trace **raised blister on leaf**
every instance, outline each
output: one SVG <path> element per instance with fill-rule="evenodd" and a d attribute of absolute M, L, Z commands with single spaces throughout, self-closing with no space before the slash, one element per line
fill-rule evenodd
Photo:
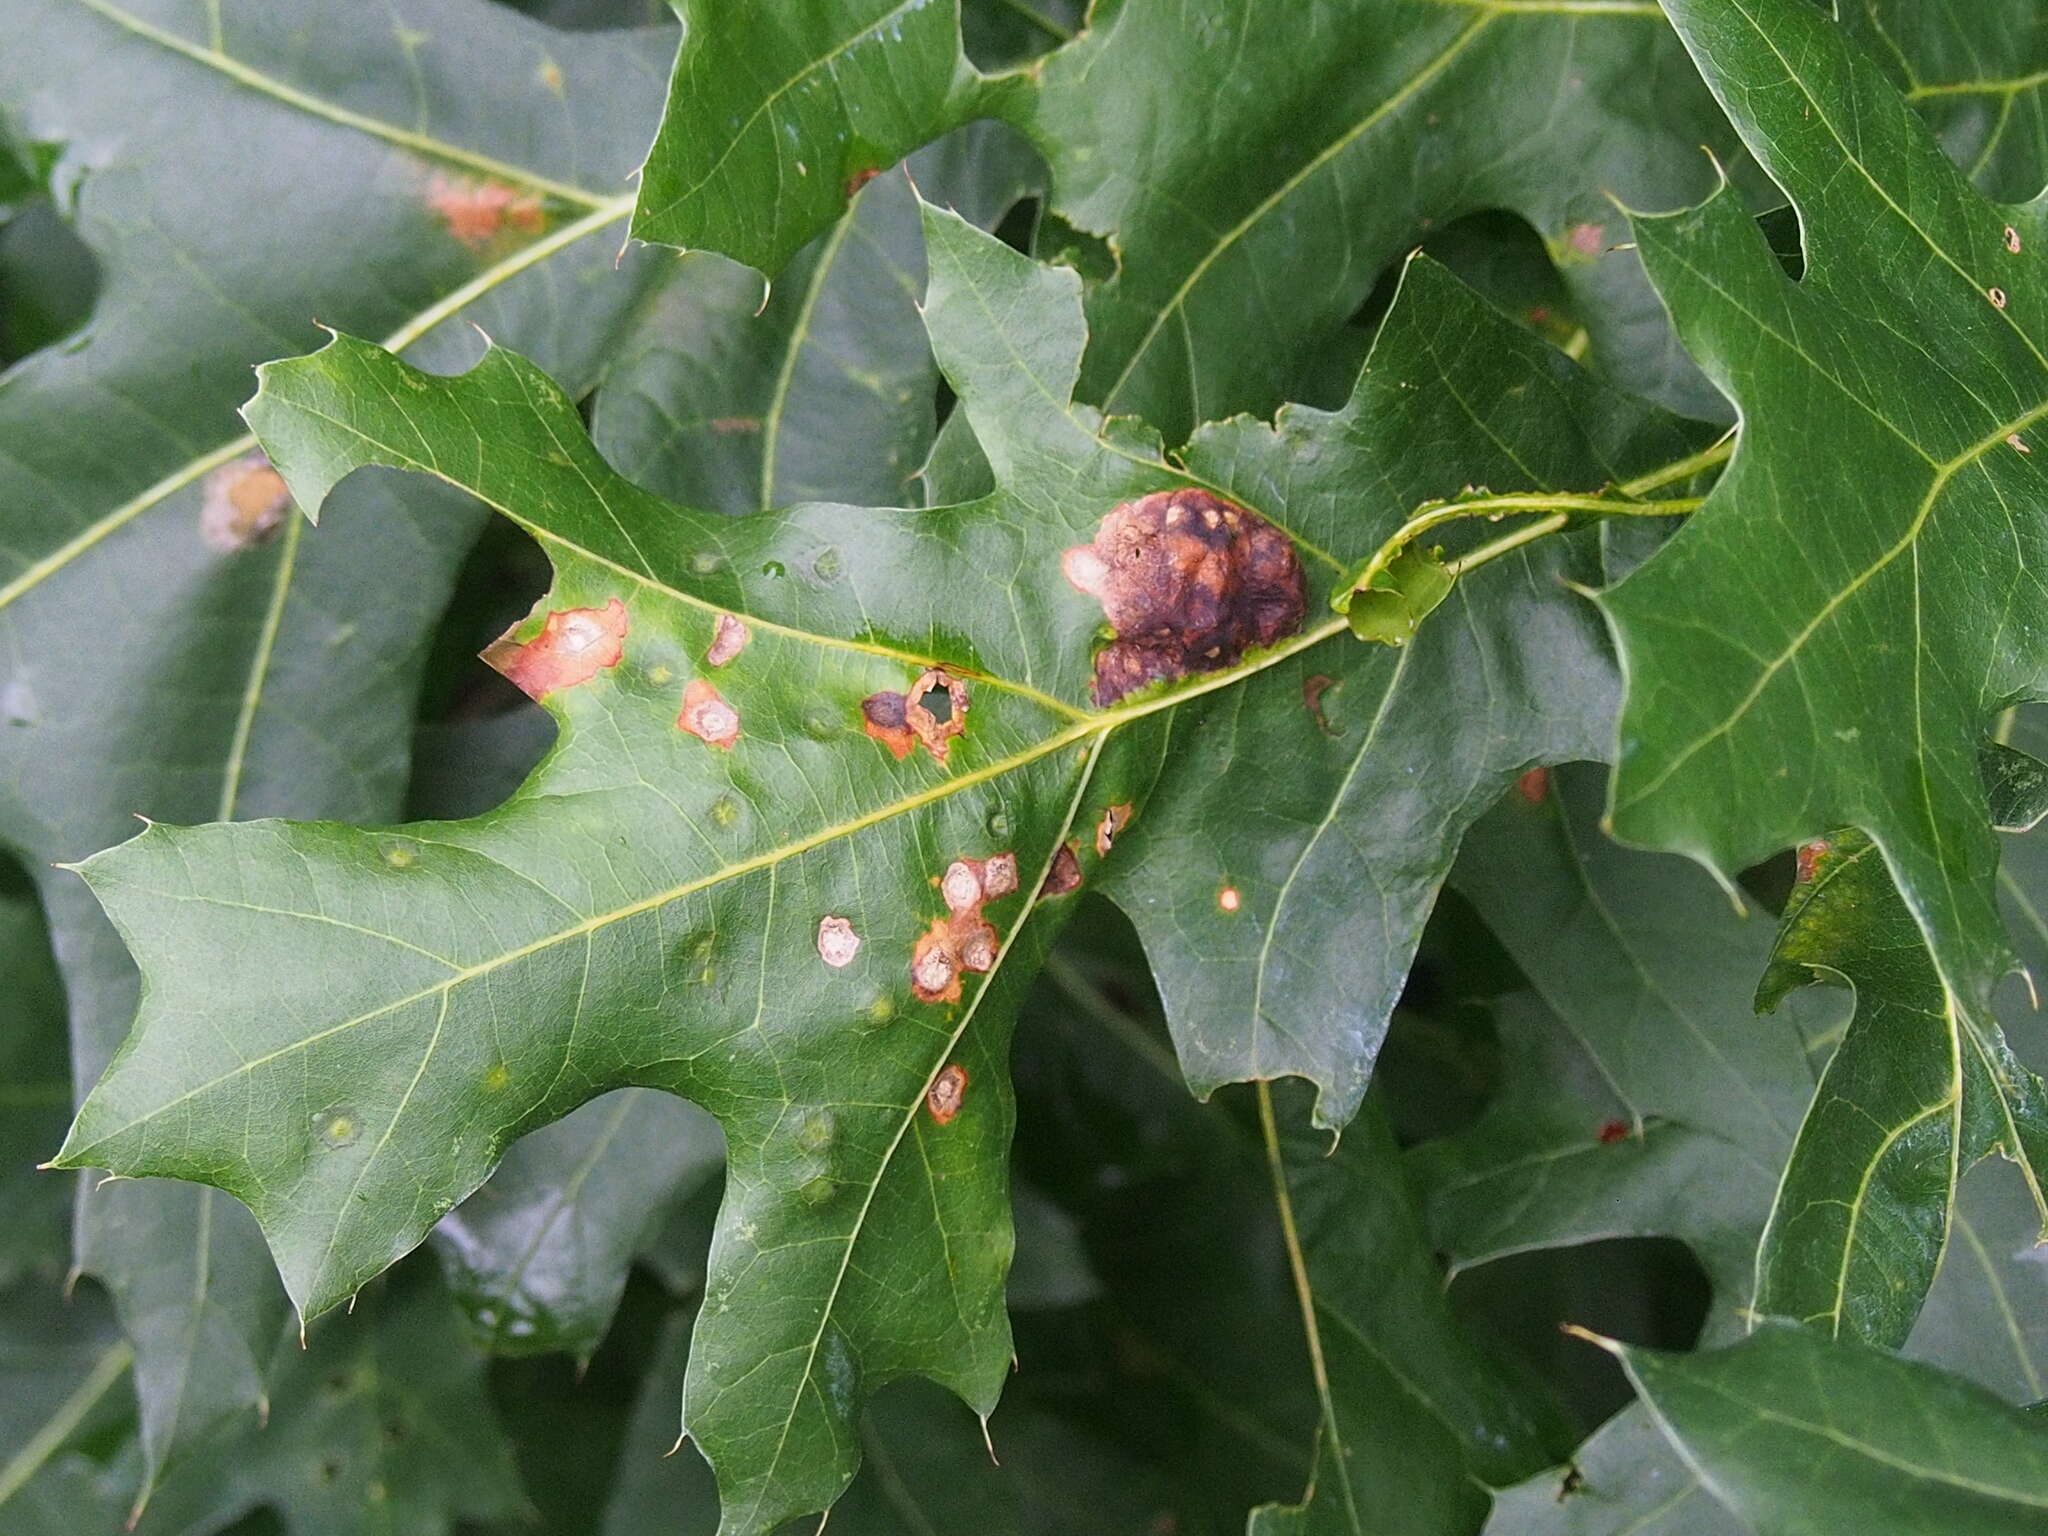
<path fill-rule="evenodd" d="M 965 1066 L 956 1063 L 947 1065 L 937 1076 L 926 1093 L 926 1107 L 933 1121 L 940 1126 L 949 1125 L 956 1117 L 962 1108 L 969 1081 L 969 1075 Z"/>
<path fill-rule="evenodd" d="M 1253 647 L 1272 644 L 1298 631 L 1305 612 L 1304 577 L 1292 542 L 1263 517 L 1202 490 L 1184 489 L 1154 493 L 1117 506 L 1102 519 L 1092 543 L 1065 550 L 1061 568 L 1070 584 L 1099 601 L 1117 638 L 1096 655 L 1092 697 L 1105 706 L 1148 684 L 1229 667 Z"/>
<path fill-rule="evenodd" d="M 481 658 L 536 701 L 555 691 L 586 683 L 603 670 L 617 665 L 623 654 L 623 641 L 629 627 L 624 603 L 614 597 L 602 608 L 567 609 L 548 613 L 539 636 L 524 643 L 514 641 L 511 630 L 483 652 Z"/>
<path fill-rule="evenodd" d="M 861 941 L 848 919 L 842 916 L 827 916 L 821 920 L 818 932 L 817 943 L 820 955 L 825 964 L 836 969 L 849 965 L 857 954 Z"/>
<path fill-rule="evenodd" d="M 739 713 L 736 708 L 721 695 L 715 686 L 702 679 L 692 679 L 685 688 L 676 724 L 683 730 L 722 750 L 730 750 L 741 734 Z"/>
<path fill-rule="evenodd" d="M 730 613 L 721 613 L 717 618 L 713 640 L 705 656 L 707 664 L 716 668 L 724 667 L 739 655 L 750 639 L 750 631 L 742 621 Z"/>

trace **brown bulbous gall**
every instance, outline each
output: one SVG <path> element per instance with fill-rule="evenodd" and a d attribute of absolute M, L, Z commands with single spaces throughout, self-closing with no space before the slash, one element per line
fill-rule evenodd
<path fill-rule="evenodd" d="M 1092 543 L 1066 550 L 1061 568 L 1071 584 L 1100 601 L 1116 640 L 1097 655 L 1092 693 L 1097 705 L 1107 705 L 1148 684 L 1231 666 L 1250 648 L 1272 644 L 1298 631 L 1305 612 L 1304 576 L 1291 540 L 1263 517 L 1199 489 L 1158 492 L 1116 507 L 1102 519 Z"/>

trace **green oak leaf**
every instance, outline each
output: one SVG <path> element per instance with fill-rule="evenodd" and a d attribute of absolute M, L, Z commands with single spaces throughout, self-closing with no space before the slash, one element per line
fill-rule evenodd
<path fill-rule="evenodd" d="M 1612 1417 L 1580 1446 L 1568 1467 L 1539 1474 L 1497 1494 L 1482 1536 L 1754 1536 L 1754 1532 L 1726 1511 L 1715 1499 L 1698 1474 L 1668 1442 L 1647 1409 L 1639 1403 Z"/>
<path fill-rule="evenodd" d="M 0 862 L 0 970 L 7 992 L 4 1016 L 0 1016 L 0 1288 L 31 1274 L 51 1278 L 63 1271 L 71 1221 L 70 1191 L 61 1182 L 36 1174 L 35 1167 L 60 1137 L 71 1098 L 62 986 L 34 888 L 10 863 Z"/>
<path fill-rule="evenodd" d="M 1708 1337 L 1738 1333 L 1750 1292 L 1756 1241 L 1816 1077 L 1799 1032 L 1787 1018 L 1755 1016 L 1752 981 L 1768 959 L 1772 931 L 1764 919 L 1740 917 L 1706 875 L 1679 860 L 1618 847 L 1597 830 L 1605 773 L 1583 764 L 1560 769 L 1508 796 L 1469 832 L 1451 879 L 1515 959 L 1535 994 L 1504 997 L 1495 1009 L 1508 1063 L 1502 1090 L 1475 1125 L 1409 1154 L 1428 1203 L 1432 1234 L 1458 1272 L 1515 1252 L 1622 1236 L 1673 1235 L 1691 1246 L 1715 1285 Z"/>
<path fill-rule="evenodd" d="M 1721 1503 L 1761 1536 L 1832 1536 L 1846 1529 L 1880 1530 L 1901 1536 L 2038 1532 L 2048 1517 L 2048 1433 L 2040 1423 L 1970 1382 L 1865 1345 L 1828 1339 L 1810 1330 L 1775 1324 L 1728 1348 L 1680 1356 L 1598 1340 L 1617 1357 L 1667 1437 Z"/>
<path fill-rule="evenodd" d="M 271 1509 L 289 1536 L 353 1536 L 368 1531 L 444 1536 L 462 1522 L 532 1518 L 486 1388 L 482 1360 L 467 1347 L 461 1316 L 428 1267 L 415 1265 L 365 1291 L 351 1315 L 331 1318 L 281 1344 L 272 1372 L 271 1420 L 260 1434 L 194 1456 L 169 1475 L 133 1529 L 137 1536 L 189 1536 L 223 1529 L 255 1508 Z"/>
<path fill-rule="evenodd" d="M 54 1276 L 30 1276 L 0 1286 L 0 1529 L 26 1536 L 66 1536 L 81 1531 L 119 1529 L 129 1512 L 138 1465 L 110 1465 L 86 1452 L 86 1444 L 134 1412 L 128 1390 L 133 1354 L 104 1298 L 91 1289 L 66 1298 Z"/>
<path fill-rule="evenodd" d="M 1857 1012 L 1822 1078 L 1785 1172 L 1759 1252 L 1755 1308 L 1760 1315 L 1789 1317 L 1892 1348 L 1904 1343 L 1941 1263 L 1960 1174 L 1996 1149 L 2018 1165 L 2045 1220 L 2042 1169 L 2048 1166 L 2048 1089 L 2015 1058 L 1997 1023 L 1948 989 L 1876 845 L 1851 829 L 1801 852 L 1802 872 L 1757 996 L 1762 1008 L 1818 978 L 1854 987 Z"/>
<path fill-rule="evenodd" d="M 1600 752 L 1613 710 L 1611 660 L 1565 583 L 1595 580 L 1591 540 L 1578 537 L 1470 571 L 1413 640 L 1399 650 L 1351 641 L 1345 617 L 1326 621 L 1347 643 L 1280 660 L 1262 686 L 1179 705 L 1150 792 L 1177 807 L 1174 817 L 1139 815 L 1120 836 L 1100 888 L 1127 911 L 1146 944 L 1190 1086 L 1204 1096 L 1223 1082 L 1298 1074 L 1320 1085 L 1317 1124 L 1341 1126 L 1359 1103 L 1428 911 L 1462 834 L 1527 767 Z M 1251 506 L 1285 504 L 1293 531 L 1330 555 L 1329 576 L 1340 585 L 1413 508 L 1475 482 L 1535 482 L 1547 490 L 1600 488 L 1681 458 L 1705 438 L 1699 430 L 1611 393 L 1531 334 L 1469 298 L 1433 262 L 1414 261 L 1349 402 L 1336 413 L 1289 405 L 1271 425 L 1243 417 L 1198 431 L 1182 455 L 1190 470 Z M 1271 772 L 1283 744 L 1298 772 Z"/>
<path fill-rule="evenodd" d="M 866 176 L 889 167 L 973 114 L 984 92 L 962 51 L 958 0 L 824 0 L 796 6 L 733 6 L 717 0 L 683 0 L 684 42 L 677 56 L 661 129 L 642 167 L 633 236 L 687 249 L 708 248 L 770 275 L 836 217 Z"/>
<path fill-rule="evenodd" d="M 268 366 L 249 416 L 305 509 L 363 462 L 431 471 L 498 507 L 539 538 L 558 568 L 546 608 L 625 628 L 624 661 L 548 696 L 564 736 L 532 782 L 500 810 L 472 821 L 369 833 L 331 823 L 155 828 L 85 868 L 152 980 L 139 1030 L 77 1122 L 61 1159 L 218 1182 L 256 1210 L 302 1312 L 317 1315 L 386 1265 L 483 1179 L 505 1143 L 613 1085 L 659 1086 L 699 1101 L 724 1123 L 731 1166 L 684 1418 L 721 1475 L 729 1528 L 747 1531 L 831 1502 L 857 1463 L 850 1423 L 862 1392 L 901 1373 L 931 1374 L 987 1412 L 1010 1357 L 998 1286 L 1009 1258 L 1000 1162 L 1011 1115 L 1002 1060 L 1010 1010 L 1047 935 L 1028 898 L 1069 840 L 1089 878 L 1119 865 L 1093 851 L 1113 807 L 1135 806 L 1135 824 L 1201 825 L 1215 778 L 1162 773 L 1160 749 L 1190 702 L 1234 689 L 1293 739 L 1322 743 L 1296 798 L 1326 797 L 1292 852 L 1307 867 L 1346 790 L 1374 793 L 1355 710 L 1426 712 L 1424 752 L 1478 738 L 1443 784 L 1448 802 L 1383 850 L 1411 887 L 1367 949 L 1360 996 L 1327 996 L 1327 968 L 1270 984 L 1268 1009 L 1315 1010 L 1334 1023 L 1213 1043 L 1203 1069 L 1260 1076 L 1304 1039 L 1326 1116 L 1349 1116 L 1455 827 L 1528 762 L 1596 734 L 1612 694 L 1585 611 L 1554 582 L 1570 543 L 1497 563 L 1461 584 L 1465 619 L 1399 654 L 1354 645 L 1335 616 L 1232 670 L 1105 708 L 1084 708 L 1099 608 L 1059 578 L 1060 555 L 1121 499 L 1205 479 L 1303 541 L 1318 598 L 1418 501 L 1450 489 L 1439 420 L 1468 441 L 1526 443 L 1523 472 L 1584 488 L 1674 456 L 1694 435 L 1610 396 L 1426 265 L 1411 269 L 1413 324 L 1388 331 L 1352 409 L 1221 426 L 1173 465 L 1141 429 L 1064 403 L 1083 343 L 1076 283 L 929 209 L 929 330 L 1001 487 L 982 503 L 934 513 L 813 506 L 737 521 L 657 502 L 602 463 L 555 385 L 501 348 L 456 379 L 426 375 L 345 336 L 311 359 Z M 916 1000 L 906 985 L 916 939 L 946 913 L 936 882 L 955 860 L 1015 853 L 1021 888 L 993 899 L 1003 964 L 955 1009 Z M 900 761 L 862 732 L 862 697 L 909 687 L 934 662 L 963 678 L 972 710 L 943 765 L 926 751 Z M 1242 888 L 1235 946 L 1256 945 L 1284 876 L 1242 825 L 1212 834 Z M 1350 692 L 1343 710 L 1305 708 L 1302 671 L 1314 645 Z M 945 1066 L 964 1067 L 970 1091 L 957 1121 L 934 1120 L 922 1098 Z M 752 637 L 727 669 L 703 661 L 723 612 Z M 1198 912 L 1235 915 L 1200 867 L 1176 881 Z M 1476 375 L 1459 395 L 1400 387 L 1466 368 Z M 826 919 L 845 918 L 861 949 L 821 948 Z M 1158 840 L 1132 860 L 1151 880 L 1169 874 Z M 708 684 L 739 719 L 690 714 Z M 255 1113 L 275 1131 L 251 1140 L 229 1130 Z M 1471 712 L 1442 707 L 1460 672 Z M 809 1298 L 763 1312 L 755 1296 Z"/>
<path fill-rule="evenodd" d="M 1728 128 L 1653 5 L 1614 0 L 1558 5 L 1444 3 L 1440 0 L 1304 0 L 1276 13 L 1250 0 L 1202 6 L 1197 17 L 1167 0 L 1127 0 L 1077 40 L 1033 65 L 1039 89 L 1004 105 L 1047 156 L 1057 211 L 1074 226 L 1114 243 L 1116 274 L 1091 293 L 1081 397 L 1145 416 L 1175 441 L 1205 418 L 1236 410 L 1268 411 L 1291 394 L 1304 358 L 1358 309 L 1383 269 L 1431 228 L 1478 209 L 1512 209 L 1541 234 L 1589 319 L 1595 358 L 1676 408 L 1715 416 L 1726 408 L 1679 354 L 1631 253 L 1609 194 L 1665 204 L 1706 190 L 1701 144 L 1729 146 Z"/>
<path fill-rule="evenodd" d="M 737 514 L 817 499 L 889 505 L 906 497 L 932 443 L 939 374 L 916 309 L 927 278 L 918 195 L 989 228 L 1042 178 L 1027 145 L 1001 124 L 976 123 L 950 134 L 859 191 L 845 214 L 784 267 L 764 310 L 757 275 L 708 253 L 685 257 L 692 281 L 667 283 L 609 364 L 591 410 L 593 441 L 621 473 L 675 500 Z"/>
<path fill-rule="evenodd" d="M 644 310 L 620 354 L 611 360 L 590 405 L 593 443 L 627 477 L 688 503 L 743 513 L 788 489 L 803 497 L 882 501 L 898 496 L 929 442 L 937 369 L 915 309 L 926 279 L 921 214 L 904 173 L 876 179 L 835 225 L 793 260 L 766 311 L 758 313 L 758 279 L 719 256 L 691 256 Z M 655 1090 L 620 1090 L 515 1144 L 494 1179 L 437 1227 L 432 1240 L 473 1323 L 500 1353 L 570 1348 L 587 1357 L 608 1325 L 648 1217 L 720 1162 L 716 1130 L 699 1111 Z M 435 729 L 433 752 L 416 761 L 411 813 L 436 820 L 481 814 L 510 797 L 554 734 L 546 712 L 531 705 L 495 720 L 451 722 Z M 920 183 L 977 222 L 993 222 L 1014 199 L 1030 172 L 1001 130 L 977 124 L 912 157 Z"/>
<path fill-rule="evenodd" d="M 1791 282 L 1751 223 L 1726 193 L 1689 212 L 1636 219 L 1637 243 L 1688 347 L 1743 410 L 1744 429 L 1732 463 L 1704 505 L 1666 546 L 1604 598 L 1630 681 L 1611 814 L 1617 835 L 1732 869 L 1842 824 L 1860 826 L 1874 838 L 1961 1006 L 1982 1015 L 2010 954 L 1994 902 L 1996 853 L 1976 758 L 1996 712 L 2016 697 L 2048 693 L 2048 654 L 2022 616 L 2043 600 L 2041 509 L 2048 444 L 2048 204 L 1998 205 L 1977 194 L 1877 68 L 1813 8 L 1794 0 L 1668 0 L 1668 13 L 1753 154 L 1786 191 L 1801 219 L 1805 276 Z"/>
<path fill-rule="evenodd" d="M 663 1093 L 623 1088 L 514 1143 L 490 1181 L 434 1227 L 432 1239 L 450 1286 L 476 1333 L 496 1353 L 523 1354 L 568 1350 L 588 1360 L 609 1327 L 632 1259 L 648 1227 L 681 1192 L 713 1176 L 722 1163 L 723 1149 L 715 1124 L 699 1110 Z"/>
<path fill-rule="evenodd" d="M 2048 19 L 2031 0 L 1843 0 L 1836 8 L 1841 25 L 1889 75 L 1939 136 L 1948 154 L 1988 196 L 2020 201 L 2037 194 L 2048 179 Z"/>
<path fill-rule="evenodd" d="M 135 1007 L 135 971 L 112 929 L 76 880 L 47 871 L 131 834 L 136 813 L 178 821 L 283 813 L 394 820 L 402 804 L 413 697 L 427 642 L 481 514 L 446 487 L 361 482 L 343 491 L 320 538 L 278 508 L 267 541 L 203 533 L 211 476 L 236 474 L 256 445 L 235 415 L 257 361 L 317 345 L 316 315 L 448 368 L 476 352 L 476 321 L 582 389 L 661 264 L 637 259 L 615 274 L 633 152 L 654 121 L 672 32 L 563 36 L 478 0 L 409 2 L 404 21 L 348 0 L 146 7 L 110 0 L 24 0 L 0 56 L 0 112 L 52 153 L 51 184 L 105 277 L 88 325 L 71 340 L 17 363 L 0 395 L 0 838 L 38 872 L 67 986 L 76 1077 L 89 1083 L 112 1057 Z M 116 1181 L 83 1202 L 76 1238 L 81 1266 L 106 1280 L 136 1347 L 144 1442 L 152 1469 L 224 1415 L 256 1405 L 284 1301 L 255 1227 L 233 1202 L 201 1187 Z"/>
<path fill-rule="evenodd" d="M 2018 1404 L 2048 1399 L 2048 1269 L 2039 1246 L 2040 1216 L 2022 1172 L 1998 1159 L 1988 1159 L 1961 1179 L 1943 1263 L 1903 1353 L 1965 1376 Z"/>
<path fill-rule="evenodd" d="M 1309 1493 L 1301 1506 L 1256 1509 L 1246 1527 L 1251 1536 L 1314 1536 L 1320 1532 L 1417 1536 L 1476 1527 L 1487 1509 L 1486 1487 L 1513 1483 L 1547 1460 L 1545 1422 L 1456 1319 L 1387 1123 L 1371 1104 L 1334 1149 L 1308 1126 L 1306 1095 L 1271 1095 L 1261 1086 L 1261 1112 L 1271 1167 L 1310 1344 L 1321 1414 L 1317 1459 Z"/>

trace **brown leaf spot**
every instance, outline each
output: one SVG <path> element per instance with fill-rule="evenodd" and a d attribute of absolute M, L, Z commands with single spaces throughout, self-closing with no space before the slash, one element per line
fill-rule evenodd
<path fill-rule="evenodd" d="M 1604 1145 L 1616 1143 L 1628 1137 L 1630 1128 L 1626 1121 L 1618 1119 L 1611 1119 L 1602 1124 L 1596 1133 L 1598 1142 Z"/>
<path fill-rule="evenodd" d="M 257 450 L 214 469 L 205 480 L 200 517 L 200 533 L 207 544 L 224 552 L 236 552 L 257 546 L 274 537 L 291 505 L 290 492 L 266 455 Z"/>
<path fill-rule="evenodd" d="M 941 1126 L 949 1124 L 958 1114 L 963 1104 L 969 1081 L 968 1069 L 957 1063 L 948 1064 L 936 1077 L 926 1092 L 926 1106 L 934 1122 Z"/>
<path fill-rule="evenodd" d="M 612 597 L 602 609 L 588 608 L 549 612 L 537 637 L 523 644 L 513 640 L 511 630 L 484 651 L 481 658 L 536 701 L 553 692 L 587 682 L 601 670 L 617 665 L 623 654 L 623 641 L 628 629 L 627 613 L 621 601 Z"/>
<path fill-rule="evenodd" d="M 1336 684 L 1333 679 L 1325 675 L 1314 675 L 1304 681 L 1302 689 L 1304 706 L 1313 718 L 1318 728 L 1325 734 L 1333 737 L 1339 734 L 1330 724 L 1323 706 L 1324 695 Z"/>
<path fill-rule="evenodd" d="M 985 900 L 994 900 L 1013 892 L 1018 888 L 1019 880 L 1017 859 L 1013 852 L 1003 852 L 993 856 L 983 863 L 981 877 Z"/>
<path fill-rule="evenodd" d="M 922 743 L 936 761 L 945 762 L 951 740 L 964 732 L 969 702 L 968 685 L 940 668 L 931 668 L 920 674 L 907 693 L 881 691 L 861 701 L 865 733 L 887 746 L 899 761 Z"/>
<path fill-rule="evenodd" d="M 1128 803 L 1108 807 L 1097 826 L 1094 843 L 1098 856 L 1107 857 L 1112 850 L 1117 837 L 1133 818 L 1133 807 Z"/>
<path fill-rule="evenodd" d="M 983 889 L 980 874 L 967 860 L 956 860 L 941 877 L 941 890 L 950 911 L 956 914 L 978 908 L 983 899 Z"/>
<path fill-rule="evenodd" d="M 821 920 L 818 931 L 817 946 L 821 959 L 829 966 L 836 969 L 845 967 L 855 958 L 861 943 L 849 920 L 841 916 L 827 916 Z"/>
<path fill-rule="evenodd" d="M 919 938 L 914 948 L 911 967 L 913 995 L 926 1002 L 955 1002 L 961 998 L 960 967 L 957 946 L 947 919 L 940 918 Z"/>
<path fill-rule="evenodd" d="M 1059 848 L 1038 892 L 1040 899 L 1063 896 L 1079 888 L 1082 883 L 1082 875 L 1073 843 L 1066 843 Z"/>
<path fill-rule="evenodd" d="M 870 167 L 854 171 L 848 178 L 845 185 L 845 194 L 849 199 L 880 174 L 879 168 Z"/>
<path fill-rule="evenodd" d="M 1830 849 L 1830 845 L 1824 838 L 1801 845 L 1795 855 L 1795 882 L 1802 884 L 1811 882 L 1817 873 L 1819 862 Z"/>
<path fill-rule="evenodd" d="M 478 181 L 437 175 L 428 188 L 428 205 L 442 218 L 451 236 L 472 248 L 482 248 L 507 229 L 530 236 L 546 231 L 546 214 L 539 195 L 495 180 Z"/>
<path fill-rule="evenodd" d="M 2007 250 L 2013 254 L 2019 254 L 2023 248 L 2020 235 L 2015 227 L 2007 226 L 2004 231 L 2004 239 Z"/>
<path fill-rule="evenodd" d="M 1987 296 L 1994 307 L 2002 311 L 2007 308 L 2008 298 L 2004 290 L 1998 287 L 1993 287 L 1987 290 Z"/>
<path fill-rule="evenodd" d="M 706 424 L 713 433 L 721 435 L 748 434 L 757 433 L 762 430 L 762 422 L 758 417 L 746 416 L 724 416 L 710 419 Z"/>
<path fill-rule="evenodd" d="M 957 859 L 935 881 L 948 907 L 949 916 L 935 920 L 914 946 L 911 967 L 913 992 L 921 1001 L 958 1001 L 961 974 L 992 971 L 1001 943 L 996 929 L 983 918 L 983 905 L 1016 891 L 1018 882 L 1015 853 L 1006 851 L 984 860 Z"/>
<path fill-rule="evenodd" d="M 1155 493 L 1115 507 L 1103 519 L 1091 544 L 1064 551 L 1061 570 L 1071 585 L 1100 601 L 1117 639 L 1096 656 L 1093 699 L 1105 706 L 1150 683 L 1230 667 L 1251 647 L 1269 645 L 1299 630 L 1305 610 L 1303 574 L 1292 542 L 1262 516 L 1192 488 Z"/>
<path fill-rule="evenodd" d="M 906 720 L 907 702 L 904 694 L 885 690 L 870 696 L 862 701 L 863 726 L 867 735 L 887 746 L 897 760 L 902 760 L 916 747 L 916 738 L 909 728 Z"/>
<path fill-rule="evenodd" d="M 739 713 L 708 681 L 693 678 L 686 686 L 676 724 L 683 730 L 722 750 L 729 750 L 741 735 Z"/>
<path fill-rule="evenodd" d="M 1226 913 L 1235 913 L 1240 909 L 1242 900 L 1240 892 L 1234 886 L 1225 886 L 1218 893 L 1217 900 L 1219 908 Z"/>
<path fill-rule="evenodd" d="M 1535 767 L 1522 774 L 1517 780 L 1516 791 L 1524 801 L 1532 805 L 1539 805 L 1545 802 L 1549 793 L 1549 769 L 1542 767 Z"/>
<path fill-rule="evenodd" d="M 737 657 L 750 640 L 750 631 L 742 621 L 730 613 L 722 613 L 717 618 L 713 641 L 706 654 L 706 662 L 713 667 L 723 667 Z"/>

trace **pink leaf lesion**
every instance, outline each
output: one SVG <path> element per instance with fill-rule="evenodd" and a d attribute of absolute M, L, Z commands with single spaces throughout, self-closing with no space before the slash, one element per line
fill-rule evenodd
<path fill-rule="evenodd" d="M 482 249 L 504 232 L 536 237 L 547 230 L 547 211 L 539 193 L 495 180 L 476 180 L 436 174 L 427 191 L 427 204 L 441 219 L 452 237 L 473 249 Z"/>
<path fill-rule="evenodd" d="M 616 666 L 621 659 L 629 620 L 621 600 L 612 597 L 602 608 L 579 608 L 549 612 L 538 635 L 526 642 L 515 641 L 511 630 L 482 653 L 482 659 L 536 701 L 556 691 L 586 683 L 603 670 Z"/>
<path fill-rule="evenodd" d="M 720 694 L 715 686 L 701 678 L 691 680 L 686 686 L 676 724 L 680 729 L 721 750 L 729 751 L 741 735 L 739 711 Z"/>

